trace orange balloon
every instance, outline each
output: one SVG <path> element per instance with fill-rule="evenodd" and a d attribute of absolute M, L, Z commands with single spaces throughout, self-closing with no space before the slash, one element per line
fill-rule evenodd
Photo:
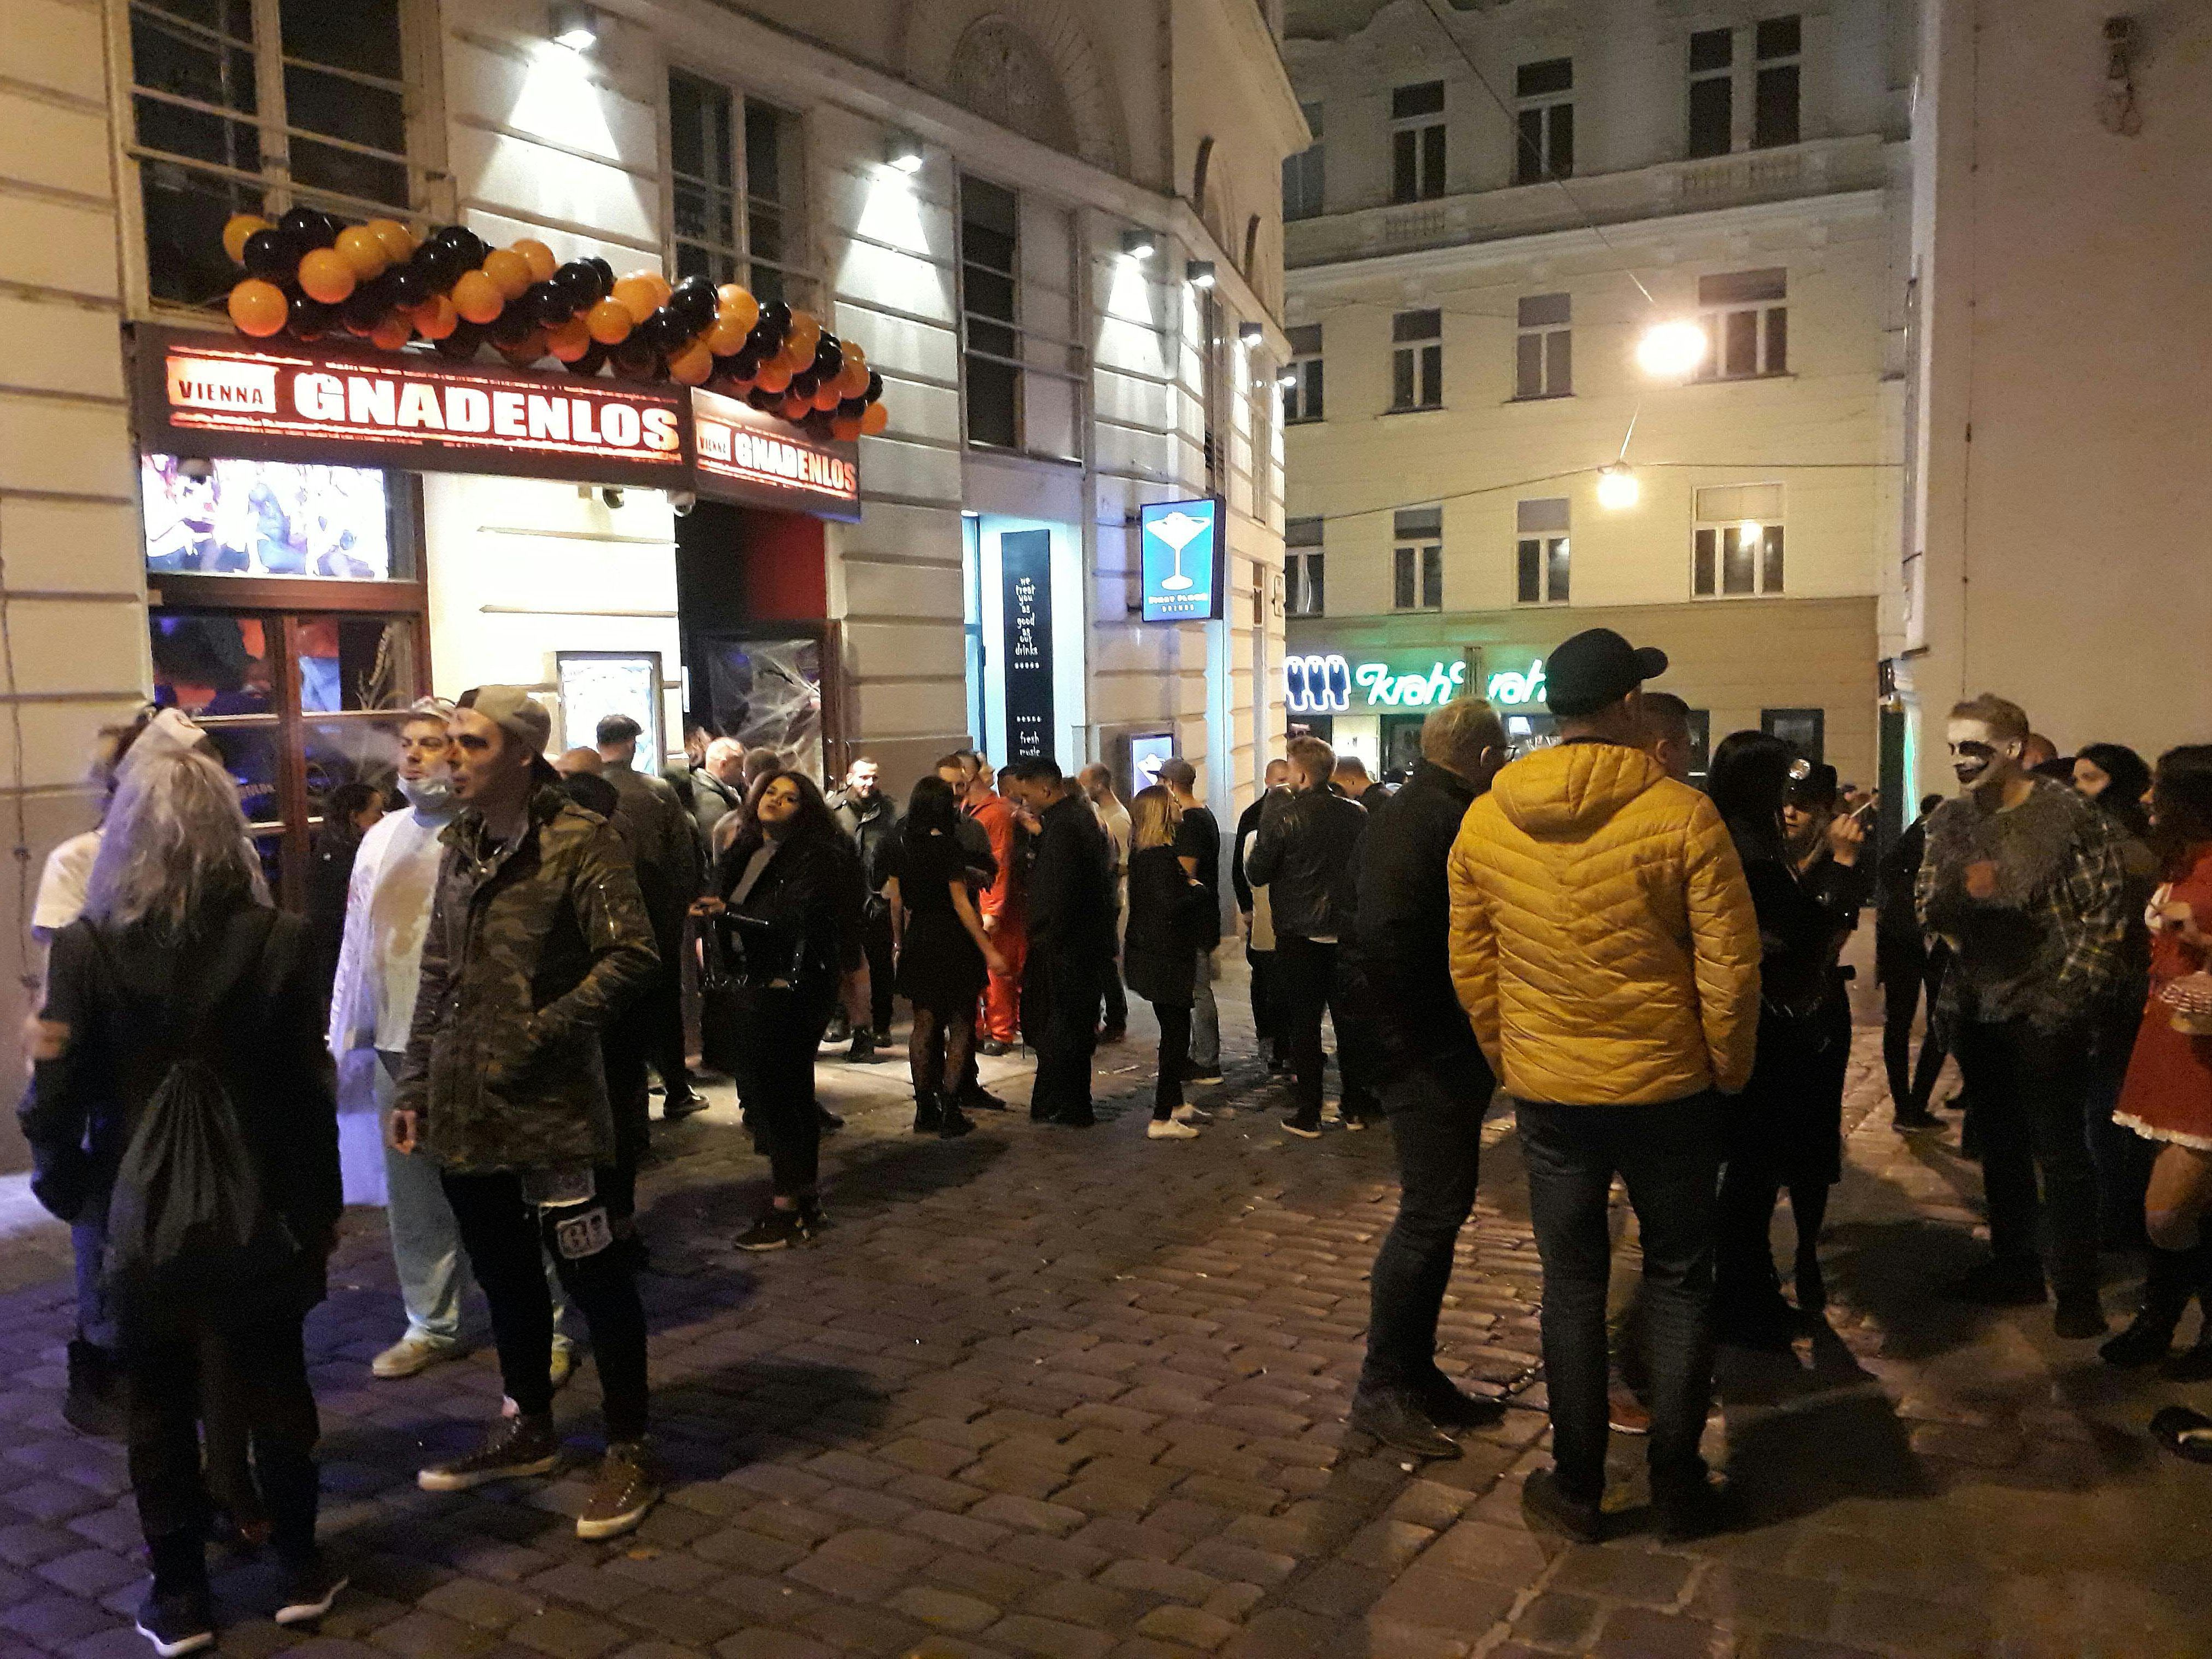
<path fill-rule="evenodd" d="M 641 322 L 661 303 L 647 272 L 633 272 L 617 279 L 611 290 L 611 299 L 624 308 L 634 322 Z"/>
<path fill-rule="evenodd" d="M 794 376 L 811 368 L 814 353 L 811 348 L 802 353 L 791 344 L 787 343 L 775 361 L 789 374 Z"/>
<path fill-rule="evenodd" d="M 374 232 L 365 226 L 349 227 L 340 232 L 336 239 L 335 250 L 360 280 L 374 280 L 392 263 L 382 243 Z"/>
<path fill-rule="evenodd" d="M 496 319 L 504 309 L 505 297 L 495 280 L 484 270 L 472 270 L 464 273 L 454 284 L 451 297 L 457 311 L 462 318 L 474 324 L 486 325 Z"/>
<path fill-rule="evenodd" d="M 652 307 L 656 309 L 665 304 L 672 292 L 672 286 L 657 268 L 641 268 L 638 274 L 647 282 L 653 291 Z"/>
<path fill-rule="evenodd" d="M 522 255 L 510 249 L 496 249 L 486 255 L 482 266 L 483 274 L 495 284 L 504 300 L 510 301 L 520 298 L 528 289 L 532 280 L 528 262 Z"/>
<path fill-rule="evenodd" d="M 861 417 L 861 431 L 867 435 L 877 435 L 884 432 L 888 425 L 888 410 L 885 405 L 879 402 L 870 404 L 865 410 Z"/>
<path fill-rule="evenodd" d="M 584 320 L 576 317 L 546 329 L 547 348 L 552 356 L 563 362 L 574 362 L 586 354 L 592 343 L 592 337 Z"/>
<path fill-rule="evenodd" d="M 636 318 L 619 298 L 608 298 L 597 302 L 586 313 L 584 319 L 591 338 L 605 345 L 616 345 L 626 339 L 635 325 Z"/>
<path fill-rule="evenodd" d="M 841 401 L 841 396 L 834 381 L 823 383 L 818 386 L 811 399 L 812 406 L 817 411 L 828 412 L 836 409 Z"/>
<path fill-rule="evenodd" d="M 732 356 L 742 347 L 750 331 L 750 324 L 739 325 L 731 313 L 726 311 L 721 313 L 702 337 L 710 352 L 718 356 Z"/>
<path fill-rule="evenodd" d="M 799 309 L 793 311 L 786 344 L 787 355 L 803 355 L 804 362 L 811 362 L 823 333 L 822 325 L 810 312 Z"/>
<path fill-rule="evenodd" d="M 298 269 L 298 278 L 301 289 L 312 299 L 327 304 L 338 304 L 350 297 L 356 285 L 356 273 L 336 249 L 315 249 L 302 256 Z"/>
<path fill-rule="evenodd" d="M 244 242 L 257 231 L 272 228 L 270 222 L 260 216 L 240 213 L 231 216 L 225 223 L 222 238 L 226 254 L 234 263 L 242 263 Z"/>
<path fill-rule="evenodd" d="M 409 319 L 405 315 L 395 312 L 388 314 L 371 330 L 368 337 L 374 344 L 385 350 L 396 351 L 407 343 L 413 331 Z"/>
<path fill-rule="evenodd" d="M 849 355 L 834 383 L 841 398 L 858 398 L 866 391 L 870 372 L 864 360 L 856 362 Z"/>
<path fill-rule="evenodd" d="M 718 289 L 718 314 L 735 321 L 742 331 L 749 331 L 759 317 L 760 307 L 757 298 L 740 284 L 728 283 Z"/>
<path fill-rule="evenodd" d="M 786 419 L 795 422 L 803 419 L 811 411 L 811 404 L 810 399 L 792 396 L 785 398 L 781 406 L 781 413 Z"/>
<path fill-rule="evenodd" d="M 511 245 L 511 251 L 525 258 L 532 282 L 542 282 L 550 277 L 557 268 L 558 262 L 550 246 L 537 239 L 520 239 Z"/>
<path fill-rule="evenodd" d="M 667 359 L 670 378 L 686 386 L 702 386 L 714 371 L 714 357 L 703 343 L 695 341 L 683 347 Z"/>
<path fill-rule="evenodd" d="M 273 283 L 256 277 L 240 282 L 228 295 L 228 310 L 234 323 L 240 331 L 253 337 L 265 337 L 275 335 L 283 328 L 289 313 L 289 302 L 283 290 Z"/>
<path fill-rule="evenodd" d="M 781 362 L 772 362 L 763 366 L 756 378 L 756 383 L 760 389 L 773 393 L 782 393 L 788 386 L 792 377 L 791 372 L 781 366 Z"/>
<path fill-rule="evenodd" d="M 546 340 L 543 328 L 534 328 L 522 340 L 513 345 L 498 348 L 509 363 L 516 367 L 524 367 L 535 362 L 546 354 Z"/>
<path fill-rule="evenodd" d="M 425 339 L 434 341 L 450 337 L 459 325 L 459 315 L 450 298 L 444 295 L 437 295 L 414 309 L 413 316 L 416 331 Z"/>
<path fill-rule="evenodd" d="M 395 264 L 410 258 L 416 246 L 416 240 L 411 231 L 399 222 L 387 218 L 369 220 L 363 228 L 374 235 L 390 263 Z"/>
<path fill-rule="evenodd" d="M 837 416 L 831 422 L 831 436 L 840 441 L 854 442 L 862 433 L 862 417 L 855 416 Z"/>

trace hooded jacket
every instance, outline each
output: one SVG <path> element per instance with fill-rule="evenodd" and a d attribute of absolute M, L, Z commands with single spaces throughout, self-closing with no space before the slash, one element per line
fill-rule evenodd
<path fill-rule="evenodd" d="M 1640 750 L 1608 742 L 1571 742 L 1538 750 L 1507 767 L 1468 811 L 1449 860 L 1452 979 L 1483 1050 L 1512 1095 L 1530 1101 L 1589 1105 L 1664 1103 L 1712 1089 L 1740 1092 L 1750 1075 L 1758 1028 L 1760 945 L 1757 918 L 1737 853 L 1715 806 Z"/>

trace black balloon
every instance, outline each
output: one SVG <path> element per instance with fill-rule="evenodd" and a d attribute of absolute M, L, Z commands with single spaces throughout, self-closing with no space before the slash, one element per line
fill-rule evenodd
<path fill-rule="evenodd" d="M 872 371 L 863 397 L 863 402 L 872 404 L 880 399 L 884 391 L 884 382 L 880 372 Z"/>
<path fill-rule="evenodd" d="M 694 334 L 703 331 L 714 322 L 720 299 L 715 287 L 702 275 L 686 277 L 674 286 L 665 307 L 684 319 Z"/>
<path fill-rule="evenodd" d="M 432 297 L 435 289 L 429 273 L 418 264 L 410 263 L 392 267 L 380 279 L 394 305 L 403 308 L 413 308 Z"/>
<path fill-rule="evenodd" d="M 773 342 L 772 350 L 780 350 L 790 331 L 792 321 L 791 309 L 785 301 L 774 301 L 763 307 L 757 327 L 762 333 L 764 339 Z"/>
<path fill-rule="evenodd" d="M 317 341 L 339 326 L 338 307 L 303 298 L 291 302 L 287 318 L 286 331 L 292 337 L 305 342 Z"/>
<path fill-rule="evenodd" d="M 738 351 L 724 361 L 731 375 L 742 379 L 751 379 L 757 374 L 762 359 L 749 342 Z"/>
<path fill-rule="evenodd" d="M 434 242 L 423 244 L 415 257 L 415 264 L 428 274 L 434 292 L 447 292 L 465 271 L 471 268 L 471 263 L 461 250 L 450 243 Z"/>
<path fill-rule="evenodd" d="M 633 334 L 611 350 L 610 360 L 617 374 L 626 379 L 642 380 L 649 377 L 660 361 L 660 353 L 640 337 L 641 331 Z"/>
<path fill-rule="evenodd" d="M 340 307 L 340 314 L 348 331 L 364 335 L 381 322 L 392 307 L 374 284 L 362 284 Z"/>
<path fill-rule="evenodd" d="M 842 345 L 833 336 L 823 334 L 812 362 L 812 372 L 823 380 L 834 379 L 842 370 L 844 362 Z"/>
<path fill-rule="evenodd" d="M 242 263 L 250 275 L 267 280 L 282 281 L 294 276 L 302 252 L 301 244 L 283 229 L 270 228 L 255 231 L 246 238 L 242 249 Z"/>
<path fill-rule="evenodd" d="M 529 337 L 537 325 L 521 306 L 508 306 L 492 322 L 484 325 L 486 337 L 495 346 L 507 348 L 518 345 Z"/>
<path fill-rule="evenodd" d="M 648 345 L 663 353 L 672 353 L 679 349 L 692 338 L 696 331 L 690 322 L 670 307 L 665 306 L 655 310 L 644 319 L 636 331 Z"/>
<path fill-rule="evenodd" d="M 598 375 L 606 364 L 608 357 L 608 349 L 596 340 L 590 343 L 583 356 L 568 366 L 568 372 L 573 374 L 592 376 Z"/>
<path fill-rule="evenodd" d="M 819 383 L 818 377 L 811 373 L 805 373 L 793 376 L 786 392 L 787 396 L 811 399 L 817 390 Z"/>
<path fill-rule="evenodd" d="M 599 273 L 599 298 L 605 298 L 611 295 L 616 276 L 613 268 L 609 261 L 600 256 L 587 256 L 584 262 Z"/>
<path fill-rule="evenodd" d="M 844 416 L 856 418 L 866 413 L 866 403 L 864 398 L 843 398 L 840 402 L 835 413 Z"/>
<path fill-rule="evenodd" d="M 754 408 L 765 411 L 773 411 L 780 410 L 782 400 L 782 394 L 771 392 L 757 386 L 746 394 L 746 401 Z"/>
<path fill-rule="evenodd" d="M 449 336 L 433 343 L 441 355 L 464 362 L 475 356 L 483 342 L 484 335 L 481 326 L 461 319 Z"/>
<path fill-rule="evenodd" d="M 526 307 L 537 320 L 550 327 L 570 321 L 578 309 L 568 293 L 555 282 L 550 280 L 534 283 L 525 297 Z"/>
<path fill-rule="evenodd" d="M 278 221 L 278 226 L 303 250 L 327 247 L 334 244 L 336 238 L 335 221 L 316 210 L 302 205 L 289 210 Z"/>
<path fill-rule="evenodd" d="M 570 304 L 572 314 L 585 309 L 602 297 L 599 272 L 593 266 L 583 261 L 573 261 L 558 268 L 550 282 Z"/>

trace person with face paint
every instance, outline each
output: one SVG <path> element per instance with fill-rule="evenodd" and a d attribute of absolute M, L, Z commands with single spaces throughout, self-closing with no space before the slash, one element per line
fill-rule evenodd
<path fill-rule="evenodd" d="M 1916 898 L 1921 924 L 1951 949 L 1938 1012 L 1971 1094 L 1970 1122 L 1981 1152 L 1994 1259 L 1954 1285 L 1954 1296 L 1990 1305 L 2035 1304 L 2056 1289 L 2057 1334 L 2076 1340 L 2101 1334 L 2106 1326 L 2098 1292 L 2096 1183 L 2082 1129 L 2091 1026 L 2124 969 L 2127 883 L 2119 841 L 2109 818 L 2070 788 L 2032 773 L 2024 761 L 2031 733 L 2024 711 L 2007 700 L 1987 694 L 1952 709 L 1947 737 L 1962 793 L 1930 815 Z M 2048 1232 L 2047 1263 L 2038 1256 L 2039 1212 Z"/>

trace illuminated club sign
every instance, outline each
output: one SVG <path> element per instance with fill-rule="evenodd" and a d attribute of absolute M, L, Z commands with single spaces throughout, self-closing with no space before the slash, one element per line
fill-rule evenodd
<path fill-rule="evenodd" d="M 1141 618 L 1147 623 L 1219 619 L 1224 613 L 1223 506 L 1218 497 L 1146 504 L 1139 508 L 1141 552 Z"/>
<path fill-rule="evenodd" d="M 1451 701 L 1464 687 L 1468 671 L 1465 660 L 1432 660 L 1426 668 L 1401 672 L 1382 661 L 1352 662 L 1340 653 L 1291 654 L 1285 663 L 1286 711 L 1292 714 L 1333 714 L 1352 712 L 1356 703 L 1363 708 L 1418 708 L 1437 707 Z M 1545 681 L 1542 659 L 1537 659 L 1526 672 L 1500 671 L 1489 675 L 1485 693 L 1492 704 L 1516 708 L 1542 700 Z"/>
<path fill-rule="evenodd" d="M 822 517 L 856 522 L 860 517 L 858 444 L 813 437 L 740 401 L 696 388 L 690 394 L 695 439 L 697 493 L 743 504 L 803 510 Z"/>
<path fill-rule="evenodd" d="M 427 354 L 334 350 L 218 335 L 198 336 L 142 325 L 137 330 L 138 435 L 142 450 L 164 453 L 555 478 L 587 483 L 685 488 L 691 471 L 684 389 L 456 363 Z"/>

